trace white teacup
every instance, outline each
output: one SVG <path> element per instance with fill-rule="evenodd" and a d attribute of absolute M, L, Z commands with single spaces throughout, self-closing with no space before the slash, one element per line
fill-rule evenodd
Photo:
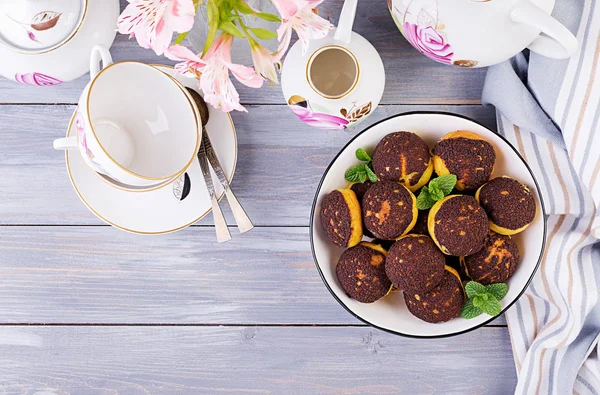
<path fill-rule="evenodd" d="M 202 135 L 199 128 L 200 115 L 191 98 L 182 85 L 163 72 L 149 65 L 131 61 L 114 63 L 107 48 L 97 45 L 92 51 L 90 72 L 91 80 L 84 90 L 79 100 L 76 118 L 77 136 L 58 139 L 53 142 L 54 149 L 78 148 L 86 163 L 95 171 L 123 184 L 135 187 L 153 187 L 177 178 L 190 166 L 197 154 Z M 98 68 L 102 59 L 103 69 Z"/>

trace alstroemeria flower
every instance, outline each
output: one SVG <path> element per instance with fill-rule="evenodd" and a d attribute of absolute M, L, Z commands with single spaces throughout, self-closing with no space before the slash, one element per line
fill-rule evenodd
<path fill-rule="evenodd" d="M 224 33 L 217 38 L 203 57 L 206 64 L 202 71 L 199 84 L 204 94 L 205 101 L 214 107 L 226 112 L 234 110 L 243 111 L 247 111 L 239 102 L 239 95 L 229 77 L 230 71 L 238 81 L 247 86 L 254 88 L 260 88 L 263 83 L 263 78 L 255 72 L 253 68 L 237 64 L 231 63 L 231 48 L 233 40 L 233 36 Z"/>
<path fill-rule="evenodd" d="M 280 63 L 275 58 L 271 51 L 266 48 L 254 40 L 250 40 L 251 53 L 254 65 L 255 71 L 264 78 L 269 80 L 274 83 L 278 83 L 278 78 L 276 68 Z"/>
<path fill-rule="evenodd" d="M 194 23 L 195 8 L 192 0 L 128 0 L 128 5 L 118 19 L 117 25 L 119 33 L 135 36 L 140 46 L 153 49 L 157 55 L 161 55 L 169 47 L 174 32 L 182 33 L 190 30 Z"/>
<path fill-rule="evenodd" d="M 320 39 L 326 37 L 332 27 L 332 23 L 317 15 L 313 10 L 324 0 L 272 0 L 280 15 L 282 20 L 282 24 L 277 31 L 280 44 L 276 52 L 275 60 L 280 60 L 288 49 L 291 39 L 292 29 L 295 30 L 302 45 L 303 54 L 306 52 L 310 39 Z"/>
<path fill-rule="evenodd" d="M 176 73 L 189 77 L 198 78 L 200 77 L 202 71 L 201 69 L 207 64 L 201 58 L 186 47 L 181 45 L 174 45 L 167 49 L 164 54 L 169 59 L 179 61 L 174 67 Z"/>

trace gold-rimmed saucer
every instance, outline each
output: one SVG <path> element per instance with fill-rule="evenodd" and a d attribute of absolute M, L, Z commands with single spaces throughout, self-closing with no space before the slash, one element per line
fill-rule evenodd
<path fill-rule="evenodd" d="M 120 229 L 137 234 L 160 234 L 172 232 L 182 229 L 196 222 L 210 212 L 211 208 L 210 198 L 203 179 L 198 161 L 194 161 L 187 171 L 191 184 L 190 194 L 180 201 L 174 197 L 172 182 L 150 191 L 132 191 L 117 187 L 101 177 L 87 166 L 77 151 L 66 151 L 67 171 L 76 192 L 84 204 L 98 217 L 105 222 Z M 210 117 L 206 129 L 229 180 L 233 177 L 237 160 L 237 141 L 235 129 L 229 114 L 210 108 Z M 198 90 L 196 80 L 180 76 L 174 77 L 185 86 Z M 155 66 L 164 72 L 173 75 L 173 69 L 168 66 Z M 75 126 L 72 117 L 67 136 L 75 134 Z M 221 185 L 215 185 L 217 194 L 222 197 L 223 191 Z"/>

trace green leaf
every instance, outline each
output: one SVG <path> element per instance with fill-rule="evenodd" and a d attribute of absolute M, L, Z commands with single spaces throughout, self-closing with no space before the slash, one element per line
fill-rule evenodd
<path fill-rule="evenodd" d="M 187 36 L 188 32 L 186 32 L 178 34 L 175 40 L 172 45 L 174 45 L 181 44 Z"/>
<path fill-rule="evenodd" d="M 256 10 L 255 12 L 244 0 L 240 0 L 236 2 L 235 9 L 244 14 L 248 14 L 252 15 L 256 14 Z"/>
<path fill-rule="evenodd" d="M 474 306 L 479 307 L 483 306 L 483 305 L 485 302 L 482 297 L 482 295 L 476 295 L 471 299 L 474 305 Z"/>
<path fill-rule="evenodd" d="M 221 21 L 219 24 L 218 29 L 230 34 L 236 37 L 243 38 L 245 38 L 245 35 L 243 33 L 233 22 L 229 21 Z"/>
<path fill-rule="evenodd" d="M 450 194 L 456 185 L 457 179 L 456 175 L 450 174 L 438 177 L 430 181 L 430 187 L 434 185 L 443 192 L 444 196 L 446 196 Z"/>
<path fill-rule="evenodd" d="M 424 186 L 421 190 L 420 194 L 417 198 L 417 208 L 420 210 L 426 210 L 431 208 L 435 203 L 435 202 L 430 196 L 429 191 L 427 186 Z"/>
<path fill-rule="evenodd" d="M 364 166 L 367 176 L 372 183 L 379 181 L 377 176 L 369 166 L 365 164 Z"/>
<path fill-rule="evenodd" d="M 474 281 L 469 281 L 465 286 L 465 291 L 468 297 L 468 298 L 472 299 L 473 298 L 477 295 L 484 294 L 486 293 L 486 287 L 479 283 Z"/>
<path fill-rule="evenodd" d="M 350 182 L 358 182 L 363 183 L 365 182 L 367 178 L 367 174 L 363 164 L 358 164 L 348 169 L 345 174 L 345 179 Z"/>
<path fill-rule="evenodd" d="M 430 196 L 432 200 L 437 201 L 442 200 L 444 197 L 444 193 L 440 190 L 436 184 L 429 183 L 429 196 Z"/>
<path fill-rule="evenodd" d="M 358 148 L 355 153 L 355 154 L 357 158 L 358 159 L 365 162 L 370 162 L 372 159 L 368 153 L 362 148 Z"/>
<path fill-rule="evenodd" d="M 503 299 L 506 295 L 508 291 L 508 286 L 504 283 L 499 283 L 495 284 L 492 284 L 485 286 L 485 289 L 486 293 L 493 295 L 498 301 Z"/>
<path fill-rule="evenodd" d="M 281 19 L 276 15 L 270 13 L 258 12 L 254 14 L 256 15 L 255 16 L 266 21 L 273 22 L 281 22 Z"/>
<path fill-rule="evenodd" d="M 484 312 L 480 308 L 473 305 L 473 301 L 471 300 L 467 300 L 464 304 L 461 311 L 461 316 L 466 319 L 471 319 L 476 317 L 482 314 Z"/>
<path fill-rule="evenodd" d="M 262 40 L 269 40 L 273 39 L 277 37 L 277 33 L 267 29 L 259 28 L 249 28 L 250 31 L 258 38 Z"/>
<path fill-rule="evenodd" d="M 496 316 L 500 314 L 501 310 L 501 306 L 499 302 L 494 296 L 490 294 L 486 294 L 486 296 L 488 296 L 487 300 L 480 306 L 479 307 L 487 314 L 491 316 Z"/>
<path fill-rule="evenodd" d="M 203 54 L 205 54 L 212 44 L 216 36 L 218 30 L 219 22 L 219 15 L 218 0 L 207 0 L 206 3 L 207 15 L 208 31 L 207 36 L 203 50 Z"/>

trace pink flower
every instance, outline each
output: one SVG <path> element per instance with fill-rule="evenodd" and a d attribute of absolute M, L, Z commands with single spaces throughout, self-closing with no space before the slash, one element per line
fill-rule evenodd
<path fill-rule="evenodd" d="M 445 38 L 432 26 L 422 27 L 405 21 L 403 28 L 403 32 L 407 40 L 417 49 L 422 53 L 432 59 L 445 64 L 450 64 L 452 63 L 451 59 L 454 54 L 451 46 L 447 43 Z"/>
<path fill-rule="evenodd" d="M 229 77 L 230 71 L 238 81 L 247 86 L 254 88 L 260 88 L 263 83 L 263 78 L 255 72 L 253 68 L 241 65 L 231 63 L 231 49 L 233 36 L 226 34 L 221 34 L 213 43 L 202 59 L 206 64 L 202 70 L 202 74 L 200 78 L 200 87 L 204 93 L 204 97 L 205 101 L 214 107 L 226 112 L 234 110 L 243 111 L 247 111 L 239 102 L 239 95 Z"/>
<path fill-rule="evenodd" d="M 180 45 L 174 45 L 167 49 L 164 54 L 169 59 L 182 62 L 175 65 L 175 72 L 188 77 L 199 78 L 200 76 L 201 70 L 206 64 L 200 57 L 184 46 Z"/>
<path fill-rule="evenodd" d="M 279 62 L 276 60 L 274 55 L 266 48 L 253 40 L 250 41 L 251 52 L 255 70 L 258 74 L 274 83 L 278 83 L 276 67 L 279 68 Z"/>
<path fill-rule="evenodd" d="M 331 23 L 318 15 L 312 10 L 324 0 L 272 0 L 274 4 L 281 16 L 282 22 L 277 31 L 280 44 L 276 52 L 275 60 L 280 60 L 288 49 L 291 39 L 292 30 L 295 30 L 302 44 L 303 54 L 306 52 L 310 39 L 320 39 L 326 37 L 332 27 Z"/>
<path fill-rule="evenodd" d="M 304 122 L 311 126 L 323 129 L 345 129 L 349 123 L 347 119 L 340 117 L 323 113 L 314 112 L 308 108 L 298 105 L 289 105 L 290 109 Z"/>
<path fill-rule="evenodd" d="M 169 47 L 174 32 L 180 33 L 189 31 L 192 27 L 194 22 L 195 8 L 192 0 L 128 0 L 129 4 L 120 16 L 117 23 L 118 31 L 123 34 L 128 34 L 131 36 L 135 36 L 140 46 L 153 49 L 157 55 L 161 55 Z"/>

